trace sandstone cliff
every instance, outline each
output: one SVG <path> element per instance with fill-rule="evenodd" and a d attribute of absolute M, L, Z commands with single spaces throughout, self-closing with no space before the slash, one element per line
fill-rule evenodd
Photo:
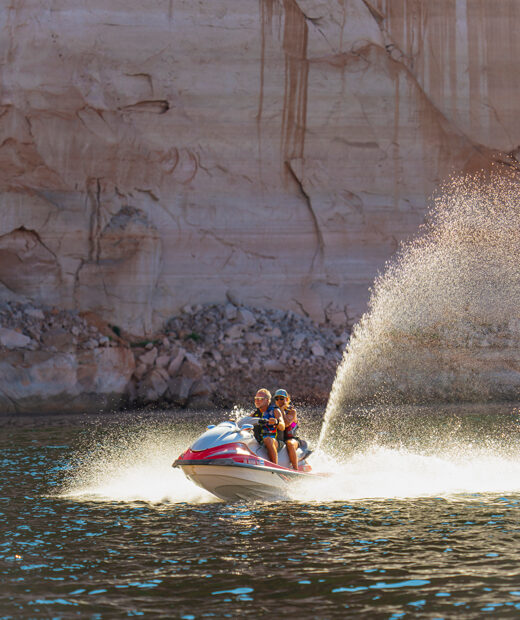
<path fill-rule="evenodd" d="M 368 285 L 401 240 L 415 231 L 423 219 L 428 197 L 438 182 L 453 170 L 485 167 L 498 158 L 516 166 L 520 135 L 516 114 L 520 76 L 516 70 L 520 6 L 516 0 L 452 0 L 207 0 L 91 1 L 31 0 L 2 3 L 0 51 L 0 297 L 83 311 L 92 309 L 112 323 L 137 335 L 152 334 L 184 305 L 233 299 L 255 306 L 274 307 L 341 324 L 364 311 Z"/>

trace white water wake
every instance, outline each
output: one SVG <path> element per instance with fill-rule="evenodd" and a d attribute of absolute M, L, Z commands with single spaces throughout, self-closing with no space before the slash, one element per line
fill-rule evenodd
<path fill-rule="evenodd" d="M 436 455 L 416 453 L 406 449 L 395 449 L 383 446 L 372 446 L 353 455 L 341 462 L 319 450 L 311 458 L 314 472 L 328 472 L 327 478 L 320 477 L 292 487 L 290 495 L 292 500 L 305 503 L 344 501 L 373 498 L 408 498 L 434 496 L 451 496 L 459 494 L 520 492 L 520 455 L 502 455 L 469 445 L 452 448 L 452 452 Z M 103 454 L 84 461 L 74 468 L 60 496 L 78 501 L 103 502 L 146 502 L 155 504 L 182 503 L 196 504 L 221 501 L 185 478 L 182 472 L 171 467 L 172 460 L 188 445 L 183 442 L 174 446 L 167 440 L 156 437 L 151 442 L 149 436 L 143 441 L 136 440 L 132 448 L 116 446 L 103 450 Z"/>
<path fill-rule="evenodd" d="M 128 502 L 171 503 L 206 503 L 220 500 L 189 481 L 180 470 L 171 468 L 173 461 L 192 441 L 186 437 L 175 437 L 160 431 L 138 434 L 130 439 L 107 437 L 102 446 L 98 446 L 84 454 L 74 463 L 60 496 L 77 500 L 105 502 L 109 501 Z"/>
<path fill-rule="evenodd" d="M 470 446 L 459 447 L 458 453 L 439 455 L 426 455 L 379 446 L 375 446 L 355 454 L 344 462 L 338 463 L 321 451 L 312 457 L 314 471 L 334 472 L 328 478 L 311 480 L 295 487 L 291 495 L 294 500 L 306 502 L 338 501 L 373 498 L 408 498 L 434 496 L 451 496 L 461 494 L 508 493 L 520 491 L 520 456 L 502 456 Z"/>

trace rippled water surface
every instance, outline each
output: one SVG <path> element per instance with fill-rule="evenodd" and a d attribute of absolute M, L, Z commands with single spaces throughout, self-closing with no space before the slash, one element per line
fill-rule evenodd
<path fill-rule="evenodd" d="M 204 426 L 208 416 L 143 415 L 112 418 L 45 418 L 4 422 L 1 431 L 3 473 L 0 494 L 0 512 L 3 534 L 0 544 L 0 618 L 116 618 L 139 615 L 150 617 L 190 618 L 251 616 L 343 618 L 362 613 L 371 618 L 517 616 L 520 612 L 520 458 L 517 410 L 504 407 L 497 412 L 421 412 L 420 422 L 380 424 L 371 417 L 358 417 L 348 425 L 351 441 L 340 460 L 336 446 L 334 458 L 315 455 L 316 468 L 334 468 L 336 473 L 327 483 L 295 490 L 293 500 L 284 502 L 224 504 L 186 481 L 170 464 Z M 318 432 L 308 424 L 308 434 Z"/>

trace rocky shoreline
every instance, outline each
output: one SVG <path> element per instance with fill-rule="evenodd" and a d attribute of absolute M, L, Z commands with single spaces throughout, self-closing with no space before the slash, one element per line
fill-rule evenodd
<path fill-rule="evenodd" d="M 16 302 L 0 304 L 0 413 L 10 415 L 15 414 L 103 412 L 142 408 L 227 408 L 236 404 L 250 404 L 252 394 L 260 385 L 273 389 L 284 386 L 297 402 L 318 405 L 326 402 L 349 332 L 346 326 L 319 325 L 290 311 L 247 307 L 236 304 L 186 306 L 181 314 L 169 320 L 160 332 L 146 340 L 140 340 L 107 323 L 93 313 L 80 313 Z"/>

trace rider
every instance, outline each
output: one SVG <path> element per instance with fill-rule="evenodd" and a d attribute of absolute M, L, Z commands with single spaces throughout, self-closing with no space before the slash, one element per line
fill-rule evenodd
<path fill-rule="evenodd" d="M 262 422 L 255 426 L 255 437 L 257 441 L 265 446 L 270 460 L 276 464 L 278 463 L 278 458 L 277 449 L 281 447 L 281 443 L 276 436 L 278 431 L 284 431 L 285 427 L 283 420 L 283 416 L 279 408 L 270 404 L 271 398 L 270 392 L 264 388 L 260 388 L 254 397 L 256 409 L 252 416 L 261 418 Z"/>
<path fill-rule="evenodd" d="M 251 415 L 251 417 L 262 418 L 265 413 L 269 407 L 274 407 L 270 404 L 271 398 L 271 394 L 268 390 L 264 388 L 260 388 L 257 392 L 254 398 L 255 407 L 256 407 L 255 411 Z"/>
<path fill-rule="evenodd" d="M 283 415 L 285 429 L 283 436 L 291 464 L 294 470 L 298 470 L 298 464 L 297 449 L 300 444 L 300 440 L 296 435 L 298 424 L 297 412 L 290 403 L 290 397 L 286 390 L 280 389 L 275 392 L 274 397 L 276 405 L 281 411 Z"/>

